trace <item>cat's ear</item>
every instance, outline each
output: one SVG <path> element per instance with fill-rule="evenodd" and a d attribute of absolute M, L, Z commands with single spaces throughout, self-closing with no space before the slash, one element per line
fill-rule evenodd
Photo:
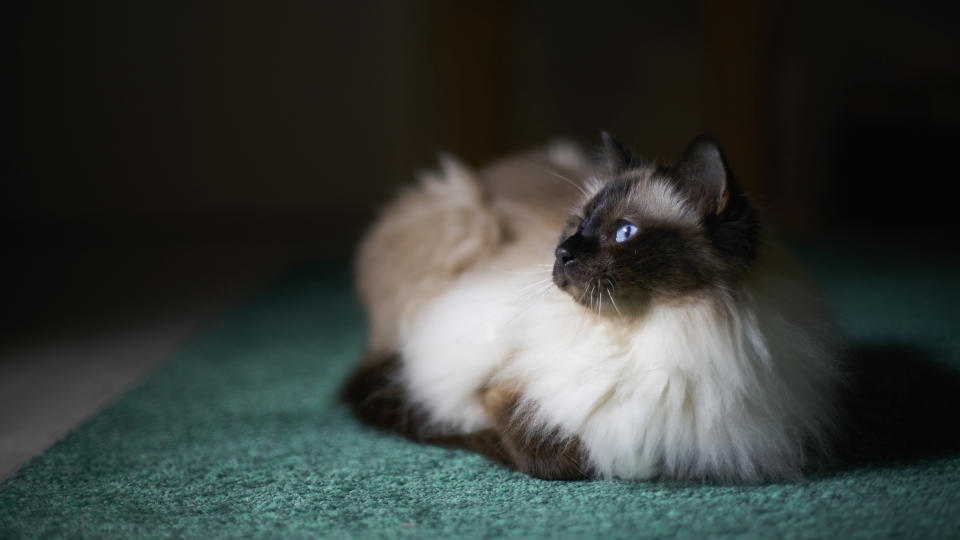
<path fill-rule="evenodd" d="M 603 130 L 602 135 L 602 140 L 603 146 L 601 160 L 608 170 L 614 172 L 620 172 L 637 166 L 641 164 L 642 160 L 635 155 L 614 137 L 609 133 Z"/>
<path fill-rule="evenodd" d="M 723 153 L 715 139 L 709 135 L 700 135 L 689 144 L 679 160 L 673 167 L 673 173 L 682 184 L 684 189 L 689 193 L 704 215 L 722 213 L 726 207 L 730 197 L 731 186 L 734 181 Z"/>

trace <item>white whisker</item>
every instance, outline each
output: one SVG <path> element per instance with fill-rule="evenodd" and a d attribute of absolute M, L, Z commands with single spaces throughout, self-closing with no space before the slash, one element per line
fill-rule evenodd
<path fill-rule="evenodd" d="M 546 273 L 548 271 L 545 269 L 531 270 L 528 271 L 503 269 L 493 268 L 493 270 L 499 272 L 507 274 L 516 275 L 541 275 Z"/>
<path fill-rule="evenodd" d="M 615 302 L 612 294 L 610 289 L 606 289 L 607 294 L 610 301 L 613 306 L 617 312 L 618 314 L 622 316 L 622 313 Z"/>
<path fill-rule="evenodd" d="M 545 278 L 529 283 L 519 288 L 518 291 L 522 291 L 527 289 L 541 285 L 550 281 L 552 281 L 552 277 L 545 277 Z"/>
<path fill-rule="evenodd" d="M 602 306 L 602 292 L 599 281 L 598 282 L 597 290 L 598 296 L 598 303 L 597 312 L 599 316 L 601 314 Z"/>
<path fill-rule="evenodd" d="M 506 321 L 507 326 L 520 318 L 536 306 L 545 299 L 552 288 L 553 288 L 554 284 L 550 282 L 541 288 L 522 296 L 518 300 L 518 305 L 522 305 L 526 304 L 526 306 L 521 309 L 513 316 Z"/>
<path fill-rule="evenodd" d="M 582 194 L 586 197 L 589 197 L 589 194 L 579 185 L 570 179 L 545 167 L 541 167 L 543 171 L 551 175 L 564 181 L 578 190 Z"/>
<path fill-rule="evenodd" d="M 532 298 L 552 288 L 554 285 L 550 279 L 529 285 L 520 290 L 516 299 L 521 300 Z"/>
<path fill-rule="evenodd" d="M 516 298 L 516 304 L 521 310 L 513 317 L 509 320 L 512 321 L 523 314 L 545 297 L 549 291 L 549 287 L 541 290 L 535 291 L 521 298 Z"/>

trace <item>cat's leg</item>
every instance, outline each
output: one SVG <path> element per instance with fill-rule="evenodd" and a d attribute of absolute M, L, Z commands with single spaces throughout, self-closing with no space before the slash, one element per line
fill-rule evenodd
<path fill-rule="evenodd" d="M 412 440 L 440 446 L 469 449 L 532 476 L 552 480 L 570 480 L 587 478 L 589 474 L 580 442 L 576 437 L 563 436 L 558 429 L 549 430 L 535 429 L 531 426 L 518 391 L 510 385 L 502 385 L 485 390 L 484 405 L 495 427 L 467 434 L 430 433 L 426 415 L 412 406 L 400 381 L 401 357 L 395 353 L 374 353 L 368 355 L 349 379 L 341 394 L 341 398 L 352 406 L 358 417 L 367 424 L 392 431 Z"/>
<path fill-rule="evenodd" d="M 402 361 L 398 353 L 371 353 L 365 358 L 352 375 L 341 392 L 341 399 L 352 406 L 358 418 L 366 424 L 395 432 L 413 441 L 451 448 L 460 448 L 474 451 L 507 466 L 512 466 L 513 462 L 501 442 L 499 433 L 494 429 L 487 429 L 467 434 L 431 433 L 426 415 L 419 411 L 410 403 L 399 377 Z"/>
<path fill-rule="evenodd" d="M 369 425 L 393 431 L 413 440 L 421 440 L 426 422 L 425 416 L 413 407 L 399 378 L 399 372 L 401 368 L 401 356 L 396 353 L 381 352 L 368 354 L 356 369 L 341 392 L 341 399 L 352 406 L 358 418 Z"/>
<path fill-rule="evenodd" d="M 500 461 L 504 462 L 529 475 L 550 480 L 572 480 L 588 478 L 590 474 L 582 445 L 577 437 L 564 435 L 559 428 L 543 428 L 533 424 L 529 409 L 523 402 L 520 390 L 511 384 L 502 384 L 487 390 L 484 397 L 484 405 L 494 424 L 495 438 L 489 436 L 479 437 L 473 449 Z"/>

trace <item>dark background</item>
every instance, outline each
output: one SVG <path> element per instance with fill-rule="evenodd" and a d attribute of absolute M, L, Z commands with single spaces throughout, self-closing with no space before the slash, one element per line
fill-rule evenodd
<path fill-rule="evenodd" d="M 451 151 L 473 167 L 564 135 L 594 145 L 601 129 L 610 130 L 646 157 L 670 161 L 697 132 L 714 132 L 725 148 L 731 165 L 768 213 L 772 223 L 790 235 L 828 235 L 840 230 L 907 230 L 951 239 L 956 230 L 954 187 L 960 88 L 958 10 L 919 2 L 600 2 L 559 1 L 541 2 L 78 2 L 60 1 L 19 2 L 4 15 L 6 76 L 3 127 L 11 136 L 4 152 L 0 208 L 7 261 L 4 293 L 11 334 L 60 316 L 64 325 L 77 323 L 77 314 L 103 309 L 102 293 L 130 302 L 172 302 L 163 280 L 180 275 L 176 290 L 200 294 L 247 263 L 219 255 L 224 249 L 273 257 L 277 246 L 294 246 L 297 253 L 346 260 L 376 209 L 420 168 L 433 166 L 437 151 Z M 212 269 L 206 281 L 191 277 L 205 263 Z"/>
<path fill-rule="evenodd" d="M 375 208 L 419 167 L 433 166 L 437 150 L 451 151 L 475 166 L 562 135 L 593 144 L 600 129 L 612 131 L 645 156 L 669 160 L 699 131 L 717 134 L 735 170 L 783 228 L 800 231 L 841 226 L 954 227 L 948 191 L 956 179 L 952 163 L 960 118 L 960 35 L 956 10 L 913 2 L 661 2 L 586 3 L 580 2 L 41 2 L 21 2 L 6 23 L 8 105 L 4 123 L 13 135 L 0 198 L 5 229 L 21 242 L 292 241 L 313 244 L 335 255 L 347 254 Z"/>

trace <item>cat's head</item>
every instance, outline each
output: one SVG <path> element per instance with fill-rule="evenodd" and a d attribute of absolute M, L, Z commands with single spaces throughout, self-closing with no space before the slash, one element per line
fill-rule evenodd
<path fill-rule="evenodd" d="M 755 257 L 759 233 L 756 212 L 738 186 L 716 141 L 703 134 L 692 141 L 676 163 L 669 165 L 653 165 L 639 158 L 605 132 L 601 180 L 590 195 L 571 215 L 556 250 L 553 278 L 557 286 L 571 294 L 576 301 L 595 310 L 624 314 L 641 309 L 655 299 L 677 298 L 716 288 L 733 288 L 747 274 Z"/>

